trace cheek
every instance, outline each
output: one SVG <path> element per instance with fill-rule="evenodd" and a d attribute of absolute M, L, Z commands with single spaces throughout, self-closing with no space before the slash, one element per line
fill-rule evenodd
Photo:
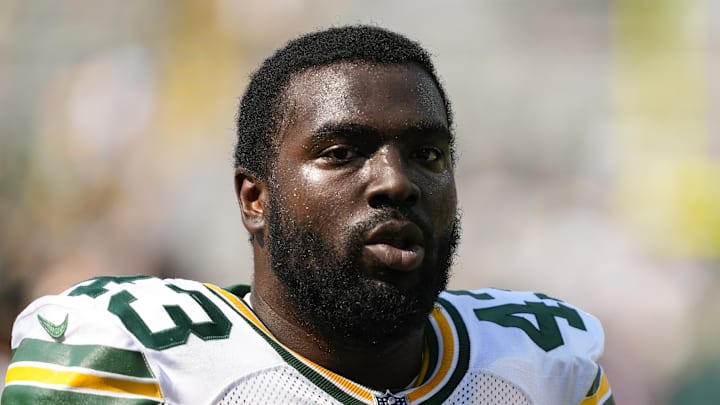
<path fill-rule="evenodd" d="M 287 196 L 287 200 L 292 205 L 299 218 L 304 218 L 304 222 L 318 222 L 317 227 L 323 227 L 330 224 L 339 217 L 347 217 L 349 208 L 356 199 L 353 190 L 348 187 L 347 182 L 343 181 L 343 177 L 325 170 L 320 169 L 311 165 L 306 165 L 301 167 L 292 179 L 286 190 L 292 190 L 291 194 Z"/>
<path fill-rule="evenodd" d="M 447 204 L 454 204 L 456 200 L 456 191 L 454 177 L 451 172 L 444 172 L 442 173 L 423 177 L 417 180 L 421 185 L 424 196 L 427 199 L 435 201 L 441 201 Z"/>
<path fill-rule="evenodd" d="M 357 199 L 361 192 L 359 188 L 353 185 L 359 184 L 356 178 L 357 172 L 345 173 L 340 171 L 326 170 L 311 165 L 301 166 L 297 181 L 306 189 L 305 194 L 312 198 L 318 199 L 326 202 L 322 205 L 339 204 L 351 204 Z"/>
<path fill-rule="evenodd" d="M 447 227 L 451 227 L 457 212 L 457 195 L 453 176 L 449 173 L 447 176 L 443 176 L 432 181 L 428 181 L 425 188 L 423 189 L 424 199 L 428 205 L 428 211 L 433 213 L 432 220 L 435 221 L 435 226 L 441 229 Z"/>
<path fill-rule="evenodd" d="M 326 175 L 324 171 L 312 166 L 308 165 L 301 166 L 299 177 L 309 186 L 314 186 L 319 185 L 326 181 Z"/>

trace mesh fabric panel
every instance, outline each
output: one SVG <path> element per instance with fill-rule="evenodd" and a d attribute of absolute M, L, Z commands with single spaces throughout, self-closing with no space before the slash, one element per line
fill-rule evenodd
<path fill-rule="evenodd" d="M 245 404 L 249 405 L 268 404 L 338 404 L 339 402 L 314 384 L 290 366 L 280 366 L 275 368 L 262 371 L 253 375 L 248 376 L 236 382 L 222 398 L 219 404 L 226 405 Z"/>
<path fill-rule="evenodd" d="M 442 403 L 457 405 L 477 404 L 510 405 L 534 405 L 522 391 L 512 384 L 503 379 L 490 374 L 478 372 L 469 372 L 463 379 L 451 396 Z"/>
<path fill-rule="evenodd" d="M 340 404 L 337 400 L 323 390 L 312 383 L 293 368 L 288 366 L 279 366 L 244 378 L 236 382 L 226 393 L 221 400 L 220 404 L 226 405 L 249 404 Z M 529 405 L 533 404 L 521 390 L 503 379 L 489 374 L 478 372 L 471 372 L 466 374 L 461 382 L 443 404 L 456 405 L 482 404 L 493 405 Z"/>

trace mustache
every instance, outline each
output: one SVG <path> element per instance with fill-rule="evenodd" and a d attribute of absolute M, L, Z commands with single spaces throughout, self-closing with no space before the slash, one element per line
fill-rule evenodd
<path fill-rule="evenodd" d="M 413 223 L 419 227 L 427 241 L 433 233 L 429 224 L 413 212 L 390 207 L 375 211 L 368 217 L 359 222 L 352 225 L 349 230 L 352 240 L 360 243 L 362 236 L 376 227 L 386 222 L 394 220 L 401 221 L 408 221 Z"/>

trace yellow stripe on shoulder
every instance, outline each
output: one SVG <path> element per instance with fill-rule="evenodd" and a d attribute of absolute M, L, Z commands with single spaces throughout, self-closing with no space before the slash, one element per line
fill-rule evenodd
<path fill-rule="evenodd" d="M 602 374 L 599 386 L 596 392 L 592 395 L 586 398 L 582 401 L 580 405 L 601 405 L 605 403 L 612 395 L 611 389 L 608 381 L 604 371 L 601 371 Z"/>
<path fill-rule="evenodd" d="M 155 383 L 133 381 L 121 378 L 94 375 L 74 371 L 62 370 L 56 370 L 39 367 L 27 366 L 12 366 L 7 370 L 6 380 L 6 384 L 29 382 L 41 383 L 67 387 L 92 389 L 101 391 L 127 393 L 161 399 L 162 397 L 159 385 Z"/>

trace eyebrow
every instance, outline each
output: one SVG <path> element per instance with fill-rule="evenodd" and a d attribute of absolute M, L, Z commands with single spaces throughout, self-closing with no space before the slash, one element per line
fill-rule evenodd
<path fill-rule="evenodd" d="M 454 144 L 454 135 L 446 125 L 438 121 L 427 120 L 414 122 L 404 126 L 400 130 L 385 132 L 373 126 L 363 124 L 344 122 L 330 122 L 322 125 L 311 134 L 311 142 L 315 144 L 328 140 L 340 135 L 345 136 L 368 138 L 383 138 L 400 136 L 405 134 L 426 135 L 439 135 L 446 136 L 450 144 Z"/>

